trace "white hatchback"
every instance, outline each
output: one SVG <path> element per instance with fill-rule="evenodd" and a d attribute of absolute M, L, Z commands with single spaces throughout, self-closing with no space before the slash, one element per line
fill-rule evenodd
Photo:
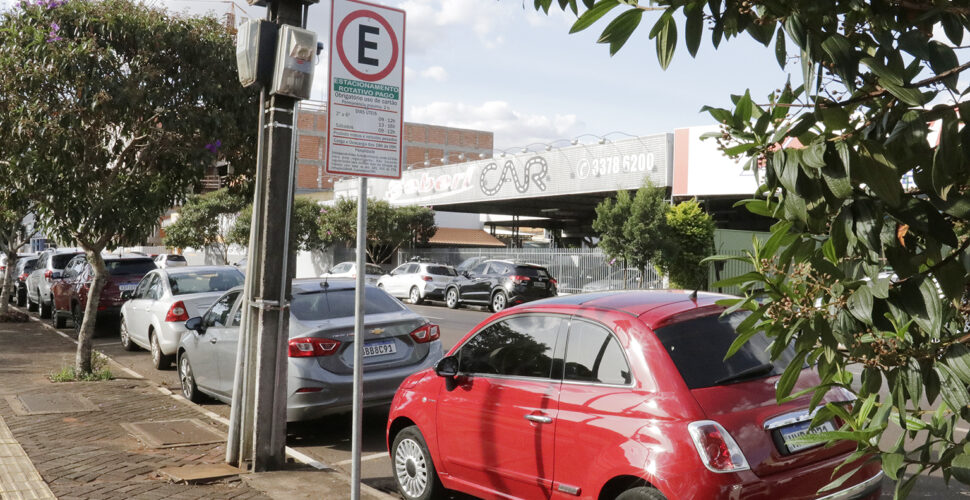
<path fill-rule="evenodd" d="M 381 277 L 378 281 L 378 285 L 391 295 L 400 298 L 407 298 L 410 303 L 419 304 L 426 300 L 444 300 L 444 292 L 448 284 L 452 282 L 458 275 L 454 268 L 448 265 L 432 263 L 416 262 L 409 262 L 400 265 L 388 274 Z"/>
<path fill-rule="evenodd" d="M 321 278 L 356 278 L 356 263 L 351 261 L 346 261 L 336 265 L 327 272 L 320 275 Z M 366 271 L 365 280 L 367 284 L 376 285 L 379 278 L 384 274 L 384 270 L 375 264 L 366 264 Z"/>
<path fill-rule="evenodd" d="M 120 336 L 122 347 L 130 351 L 140 347 L 150 350 L 154 367 L 162 369 L 170 365 L 176 352 L 181 335 L 187 331 L 183 323 L 191 317 L 198 316 L 226 291 L 244 283 L 244 276 L 235 266 L 193 266 L 159 269 L 146 274 L 133 292 L 124 292 L 131 297 L 121 308 Z"/>

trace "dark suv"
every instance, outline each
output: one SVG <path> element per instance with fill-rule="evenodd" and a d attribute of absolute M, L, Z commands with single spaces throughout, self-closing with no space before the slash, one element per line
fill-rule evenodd
<path fill-rule="evenodd" d="M 445 303 L 450 308 L 455 308 L 464 303 L 486 305 L 495 313 L 509 306 L 544 298 L 557 296 L 557 282 L 544 267 L 535 264 L 523 263 L 501 260 L 489 260 L 473 266 L 469 271 L 464 271 L 449 284 L 445 292 Z"/>

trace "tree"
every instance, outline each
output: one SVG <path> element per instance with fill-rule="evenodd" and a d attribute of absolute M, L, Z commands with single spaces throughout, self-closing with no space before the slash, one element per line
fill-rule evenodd
<path fill-rule="evenodd" d="M 395 207 L 383 200 L 369 200 L 367 211 L 367 235 L 366 252 L 370 261 L 379 264 L 388 261 L 400 247 L 406 244 L 426 244 L 437 231 L 433 210 L 424 207 L 414 206 Z M 332 207 L 321 209 L 319 235 L 324 245 L 329 246 L 339 242 L 356 241 L 357 203 L 355 199 L 339 199 Z"/>
<path fill-rule="evenodd" d="M 167 247 L 180 248 L 205 248 L 217 254 L 223 264 L 228 263 L 228 249 L 231 242 L 230 235 L 236 222 L 237 214 L 245 205 L 245 200 L 241 197 L 232 194 L 224 188 L 215 191 L 190 197 L 180 210 L 178 219 L 166 228 L 164 243 Z"/>
<path fill-rule="evenodd" d="M 598 233 L 599 239 L 598 246 L 610 257 L 614 259 L 619 258 L 625 262 L 629 262 L 629 254 L 630 244 L 624 229 L 625 222 L 629 219 L 632 200 L 629 191 L 622 190 L 617 192 L 615 200 L 611 198 L 605 199 L 595 207 L 596 216 L 591 227 Z"/>
<path fill-rule="evenodd" d="M 0 283 L 0 318 L 8 314 L 10 298 L 13 290 L 13 284 L 19 249 L 25 244 L 29 242 L 33 234 L 23 223 L 24 219 L 30 212 L 30 201 L 24 196 L 24 192 L 13 185 L 0 186 L 0 253 L 6 254 L 6 267 Z M 0 183 L 11 180 L 12 176 L 0 176 Z M 0 172 L 6 169 L 8 165 L 0 164 Z"/>
<path fill-rule="evenodd" d="M 100 253 L 106 248 L 141 243 L 153 231 L 164 211 L 181 201 L 188 190 L 198 184 L 206 166 L 220 158 L 233 159 L 238 170 L 250 169 L 255 132 L 255 93 L 241 88 L 231 70 L 235 54 L 232 34 L 214 18 L 176 17 L 132 0 L 108 0 L 96 2 L 43 0 L 6 11 L 0 21 L 0 130 L 5 140 L 16 144 L 19 161 L 11 162 L 13 176 L 29 187 L 35 210 L 53 237 L 82 245 L 95 272 L 78 341 L 76 372 L 82 374 L 91 372 L 91 341 L 99 297 L 108 276 Z"/>
<path fill-rule="evenodd" d="M 639 270 L 641 278 L 647 276 L 646 270 L 648 266 L 656 266 L 665 247 L 664 235 L 665 231 L 665 217 L 670 205 L 665 199 L 666 190 L 648 183 L 639 189 L 630 204 L 629 215 L 624 219 L 623 232 L 628 242 L 629 264 Z"/>
<path fill-rule="evenodd" d="M 709 274 L 708 266 L 701 262 L 714 254 L 714 243 L 715 225 L 712 217 L 704 211 L 696 199 L 672 205 L 665 215 L 665 222 L 661 237 L 664 244 L 657 263 L 658 267 L 669 276 L 673 287 L 696 290 L 708 288 Z"/>
<path fill-rule="evenodd" d="M 812 389 L 814 407 L 831 388 L 840 387 L 858 396 L 851 408 L 824 404 L 814 422 L 842 418 L 839 433 L 818 433 L 812 440 L 852 439 L 857 443 L 856 461 L 872 452 L 903 497 L 920 474 L 941 470 L 944 478 L 970 484 L 970 451 L 953 430 L 970 420 L 970 310 L 967 306 L 970 281 L 970 238 L 963 229 L 970 218 L 970 126 L 970 101 L 959 100 L 970 90 L 959 76 L 970 67 L 967 51 L 959 51 L 970 23 L 970 11 L 964 2 L 936 1 L 859 2 L 828 0 L 809 2 L 726 0 L 659 0 L 661 13 L 650 30 L 662 68 L 670 64 L 678 42 L 678 15 L 683 21 L 686 50 L 694 56 L 707 29 L 714 46 L 745 34 L 769 48 L 773 43 L 779 65 L 785 68 L 790 54 L 797 56 L 796 84 L 786 83 L 758 104 L 747 91 L 733 97 L 733 109 L 703 108 L 723 126 L 716 138 L 728 156 L 744 156 L 763 183 L 746 204 L 749 211 L 778 219 L 770 238 L 756 243 L 744 260 L 755 270 L 721 284 L 741 285 L 745 297 L 724 302 L 732 310 L 747 309 L 752 316 L 739 327 L 739 344 L 761 329 L 774 340 L 773 355 L 792 344 L 798 354 L 778 383 L 778 398 L 789 397 L 803 361 L 816 366 L 823 383 Z M 638 27 L 646 10 L 635 2 L 583 0 L 585 8 L 571 30 L 586 29 L 616 7 L 622 11 L 606 26 L 600 39 L 615 54 Z M 896 443 L 883 443 L 880 438 L 890 426 L 907 430 Z M 865 367 L 859 381 L 845 368 L 852 363 Z M 930 122 L 937 122 L 940 132 L 932 144 L 928 139 Z M 559 7 L 579 12 L 575 0 L 560 0 Z M 536 8 L 549 10 L 552 0 L 535 0 Z M 890 396 L 879 391 L 885 381 Z"/>
<path fill-rule="evenodd" d="M 318 231 L 321 212 L 321 207 L 314 201 L 301 198 L 296 198 L 294 202 L 290 228 L 291 242 L 298 250 L 309 251 L 323 247 L 323 242 Z M 235 223 L 228 237 L 229 242 L 245 246 L 249 243 L 252 215 L 252 204 L 244 208 L 237 218 Z"/>

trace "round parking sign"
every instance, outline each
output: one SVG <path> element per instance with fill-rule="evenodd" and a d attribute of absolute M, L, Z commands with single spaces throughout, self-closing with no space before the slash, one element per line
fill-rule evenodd
<path fill-rule="evenodd" d="M 337 55 L 344 66 L 351 74 L 363 81 L 373 82 L 381 80 L 389 75 L 395 68 L 399 55 L 398 38 L 391 25 L 383 16 L 371 10 L 359 10 L 348 14 L 338 26 L 335 43 Z"/>

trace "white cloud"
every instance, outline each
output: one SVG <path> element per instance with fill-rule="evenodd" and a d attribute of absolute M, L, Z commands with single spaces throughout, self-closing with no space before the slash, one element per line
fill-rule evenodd
<path fill-rule="evenodd" d="M 474 34 L 483 45 L 489 48 L 494 48 L 503 44 L 505 38 L 499 33 L 518 19 L 524 19 L 529 25 L 534 27 L 548 23 L 548 17 L 532 9 L 530 0 L 524 7 L 520 3 L 500 0 L 496 1 L 480 0 L 404 0 L 397 5 L 407 12 L 407 39 L 409 50 L 425 51 L 455 38 L 450 35 L 462 36 L 469 31 Z"/>
<path fill-rule="evenodd" d="M 448 75 L 446 70 L 443 67 L 435 65 L 437 66 L 432 66 L 422 71 L 421 71 L 420 75 L 424 78 L 436 81 L 441 82 L 447 79 Z"/>
<path fill-rule="evenodd" d="M 414 122 L 491 131 L 495 133 L 495 146 L 500 149 L 528 146 L 535 143 L 551 143 L 558 139 L 567 139 L 584 133 L 585 126 L 575 114 L 557 114 L 549 116 L 516 111 L 510 103 L 503 101 L 489 101 L 478 105 L 456 102 L 434 102 L 426 106 L 416 106 L 409 109 L 408 120 Z"/>

